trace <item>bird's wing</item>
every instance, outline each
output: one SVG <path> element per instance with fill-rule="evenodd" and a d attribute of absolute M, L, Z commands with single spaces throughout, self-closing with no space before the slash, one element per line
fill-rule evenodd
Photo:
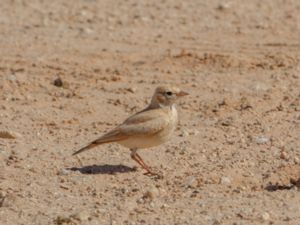
<path fill-rule="evenodd" d="M 164 129 L 169 123 L 168 115 L 162 110 L 155 109 L 153 110 L 143 111 L 132 116 L 125 120 L 123 124 L 116 128 L 124 135 L 127 136 L 131 136 L 135 135 L 138 136 L 149 135 L 153 135 Z"/>
<path fill-rule="evenodd" d="M 99 145 L 106 143 L 119 141 L 124 140 L 132 136 L 136 136 L 153 135 L 157 133 L 163 129 L 169 124 L 169 120 L 167 115 L 164 111 L 155 109 L 156 110 L 143 111 L 136 114 L 130 117 L 117 127 L 99 138 L 90 143 L 86 146 L 72 154 L 75 155 Z"/>

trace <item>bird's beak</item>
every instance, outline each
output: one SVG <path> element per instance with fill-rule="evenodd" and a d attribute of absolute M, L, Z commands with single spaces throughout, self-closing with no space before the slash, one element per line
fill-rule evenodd
<path fill-rule="evenodd" d="M 189 93 L 183 91 L 179 91 L 181 92 L 177 93 L 178 98 L 179 97 L 183 97 L 184 96 L 189 95 Z"/>

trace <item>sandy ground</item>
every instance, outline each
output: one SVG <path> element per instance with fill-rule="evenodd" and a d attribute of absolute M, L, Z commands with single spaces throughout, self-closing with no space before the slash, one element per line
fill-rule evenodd
<path fill-rule="evenodd" d="M 129 0 L 83 0 L 79 1 L 55 0 L 47 1 L 1 0 L 0 11 L 0 151 L 0 225 L 67 224 L 202 224 L 206 225 L 231 224 L 300 224 L 300 64 L 300 1 L 284 0 L 248 1 L 188 0 L 139 1 Z M 70 156 L 75 150 L 112 128 L 131 114 L 144 108 L 148 103 L 155 87 L 165 83 L 179 86 L 190 93 L 189 97 L 182 100 L 179 105 L 180 121 L 178 128 L 171 141 L 161 146 L 139 152 L 145 160 L 154 170 L 163 173 L 163 180 L 145 176 L 140 168 L 134 170 L 136 163 L 132 161 L 128 150 L 116 144 L 104 145 L 76 157 Z M 62 84 L 54 83 L 56 78 L 61 78 Z"/>

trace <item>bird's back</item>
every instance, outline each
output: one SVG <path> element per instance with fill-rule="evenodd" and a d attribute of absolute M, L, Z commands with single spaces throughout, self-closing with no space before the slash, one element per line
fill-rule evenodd
<path fill-rule="evenodd" d="M 174 105 L 169 107 L 167 107 L 156 109 L 147 109 L 142 111 L 127 119 L 119 128 L 123 132 L 129 134 L 135 133 L 135 135 L 129 135 L 127 139 L 121 140 L 117 142 L 125 147 L 132 148 L 138 148 L 136 149 L 153 147 L 161 144 L 169 140 L 170 136 L 176 128 L 178 122 L 178 118 L 177 111 Z"/>

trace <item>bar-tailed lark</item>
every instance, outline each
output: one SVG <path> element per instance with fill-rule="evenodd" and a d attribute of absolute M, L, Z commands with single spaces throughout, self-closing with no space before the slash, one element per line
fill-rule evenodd
<path fill-rule="evenodd" d="M 169 140 L 177 125 L 178 121 L 178 116 L 175 104 L 179 98 L 188 94 L 176 87 L 168 86 L 158 86 L 156 89 L 149 106 L 125 120 L 124 122 L 115 128 L 74 153 L 73 156 L 84 151 L 106 143 L 116 142 L 130 149 L 131 151 L 131 158 L 136 161 L 139 165 L 147 171 L 146 174 L 151 175 L 157 175 L 156 173 L 152 172 L 142 159 L 137 153 L 138 149 L 148 148 L 162 144 Z"/>

